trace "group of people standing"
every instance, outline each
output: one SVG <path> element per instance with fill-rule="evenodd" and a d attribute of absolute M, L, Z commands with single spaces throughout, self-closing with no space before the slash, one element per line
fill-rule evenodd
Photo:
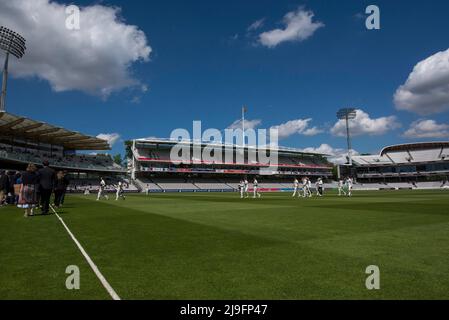
<path fill-rule="evenodd" d="M 309 198 L 313 197 L 312 183 L 309 177 L 303 177 L 301 182 L 295 177 L 293 185 L 294 192 L 292 197 L 298 197 Z M 339 196 L 343 195 L 348 196 L 352 196 L 353 182 L 352 178 L 349 177 L 345 179 L 338 182 L 338 190 Z M 249 181 L 245 178 L 240 181 L 239 186 L 240 198 L 249 198 Z M 316 196 L 321 197 L 324 195 L 324 182 L 322 178 L 318 178 L 315 184 Z M 259 198 L 262 196 L 258 191 L 258 187 L 259 185 L 257 179 L 254 179 L 253 184 L 253 198 Z"/>
<path fill-rule="evenodd" d="M 107 184 L 103 177 L 100 177 L 100 183 L 98 192 L 97 197 L 97 201 L 104 197 L 106 200 L 110 200 L 106 190 Z M 120 180 L 116 186 L 115 185 L 116 192 L 116 196 L 115 200 L 118 201 L 121 197 L 121 199 L 126 200 L 126 198 L 124 190 L 124 183 Z"/>
<path fill-rule="evenodd" d="M 338 195 L 340 196 L 344 195 L 345 196 L 351 197 L 352 195 L 353 186 L 354 182 L 352 178 L 348 177 L 345 179 L 340 179 L 338 182 Z"/>
<path fill-rule="evenodd" d="M 296 196 L 305 198 L 309 198 L 313 197 L 312 188 L 312 184 L 311 180 L 307 177 L 302 178 L 302 186 L 298 179 L 295 178 L 293 186 L 294 190 L 292 197 L 296 197 Z M 322 178 L 318 178 L 315 185 L 316 187 L 316 195 L 320 197 L 324 196 L 324 183 Z M 301 192 L 302 189 L 302 194 Z"/>
<path fill-rule="evenodd" d="M 70 182 L 65 172 L 61 171 L 57 172 L 53 169 L 49 167 L 49 161 L 44 161 L 42 169 L 38 169 L 36 165 L 32 164 L 28 164 L 26 171 L 21 174 L 21 179 L 19 187 L 19 197 L 17 206 L 25 210 L 25 217 L 34 216 L 35 213 L 35 209 L 39 207 L 42 215 L 50 214 L 50 203 L 52 194 L 54 193 L 54 206 L 58 208 L 63 205 L 66 191 Z"/>
<path fill-rule="evenodd" d="M 21 184 L 21 173 L 17 171 L 8 171 L 0 170 L 0 206 L 11 204 L 17 204 L 18 198 L 18 194 L 15 188 L 16 184 Z"/>
<path fill-rule="evenodd" d="M 249 198 L 249 183 L 247 179 L 242 179 L 244 180 L 241 180 L 238 187 L 239 189 L 240 195 L 242 199 L 246 197 L 247 198 Z M 261 198 L 261 194 L 258 191 L 259 184 L 256 178 L 253 181 L 253 198 Z"/>

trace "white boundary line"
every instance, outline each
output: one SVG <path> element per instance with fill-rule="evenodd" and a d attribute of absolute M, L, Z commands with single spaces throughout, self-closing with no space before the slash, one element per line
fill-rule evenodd
<path fill-rule="evenodd" d="M 102 274 L 96 265 L 90 257 L 76 238 L 65 223 L 52 206 L 50 206 L 51 209 L 56 216 L 62 224 L 86 260 L 97 277 L 100 281 L 103 286 L 112 298 L 114 300 L 121 300 L 121 299 L 106 279 Z"/>

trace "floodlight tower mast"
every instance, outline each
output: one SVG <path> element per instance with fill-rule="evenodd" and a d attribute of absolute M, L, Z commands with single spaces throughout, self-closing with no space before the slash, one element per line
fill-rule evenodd
<path fill-rule="evenodd" d="M 245 125 L 245 114 L 246 114 L 248 110 L 246 106 L 243 106 L 242 109 L 242 123 L 243 137 L 242 146 L 244 150 L 245 148 L 246 141 L 245 130 L 246 130 Z"/>
<path fill-rule="evenodd" d="M 345 109 L 340 109 L 337 113 L 337 118 L 340 120 L 345 120 L 346 124 L 347 138 L 348 151 L 349 165 L 352 166 L 352 148 L 350 132 L 349 121 L 356 118 L 357 113 L 356 109 L 352 108 L 343 108 Z"/>
<path fill-rule="evenodd" d="M 22 36 L 15 32 L 7 28 L 0 26 L 0 49 L 6 52 L 6 56 L 3 71 L 2 88 L 0 100 L 0 112 L 6 112 L 6 100 L 7 84 L 8 72 L 9 58 L 10 54 L 14 55 L 17 59 L 21 59 L 25 53 L 26 48 L 25 44 L 26 40 Z"/>

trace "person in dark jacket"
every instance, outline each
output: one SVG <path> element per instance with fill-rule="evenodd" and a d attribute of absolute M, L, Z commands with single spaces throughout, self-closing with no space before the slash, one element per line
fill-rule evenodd
<path fill-rule="evenodd" d="M 22 183 L 22 175 L 20 171 L 17 171 L 15 175 L 15 187 L 14 185 L 15 193 L 15 204 L 18 204 L 20 192 L 20 187 Z"/>
<path fill-rule="evenodd" d="M 69 179 L 67 171 L 65 171 L 63 172 L 64 176 L 64 184 L 65 186 L 63 194 L 62 194 L 60 206 L 64 205 L 65 197 L 67 190 L 70 184 L 70 179 Z"/>
<path fill-rule="evenodd" d="M 66 185 L 65 176 L 63 172 L 59 171 L 56 176 L 56 179 L 54 185 L 54 192 L 55 194 L 54 205 L 57 209 L 61 206 L 64 194 L 66 189 Z"/>
<path fill-rule="evenodd" d="M 10 204 L 15 205 L 15 191 L 16 175 L 14 171 L 8 171 L 7 175 L 8 175 L 9 180 L 9 184 L 7 198 L 7 203 Z"/>
<path fill-rule="evenodd" d="M 45 215 L 49 214 L 50 199 L 54 188 L 55 175 L 55 171 L 49 167 L 49 162 L 44 160 L 43 165 L 44 167 L 38 171 L 39 181 L 39 187 L 41 206 L 42 214 Z"/>
<path fill-rule="evenodd" d="M 38 204 L 37 194 L 37 190 L 39 182 L 39 177 L 37 173 L 37 167 L 33 164 L 28 164 L 27 171 L 22 174 L 21 181 L 19 196 L 18 207 L 24 209 L 25 209 L 25 217 L 34 216 L 34 209 Z"/>
<path fill-rule="evenodd" d="M 3 205 L 5 200 L 6 195 L 7 196 L 9 188 L 9 179 L 5 171 L 0 171 L 0 205 Z"/>

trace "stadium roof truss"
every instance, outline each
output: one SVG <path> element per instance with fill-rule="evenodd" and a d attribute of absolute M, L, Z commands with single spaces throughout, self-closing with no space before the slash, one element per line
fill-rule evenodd
<path fill-rule="evenodd" d="M 396 145 L 386 147 L 381 151 L 380 155 L 368 155 L 354 156 L 354 160 L 357 165 L 364 166 L 381 166 L 402 165 L 406 165 L 430 162 L 437 162 L 443 160 L 449 161 L 449 154 L 444 153 L 449 149 L 449 142 L 424 142 L 420 143 L 415 143 Z M 416 160 L 412 152 L 423 151 L 428 152 L 432 150 L 438 150 L 438 156 L 433 159 L 425 160 Z M 398 161 L 393 159 L 392 155 L 396 154 L 401 152 L 405 155 L 403 161 Z"/>
<path fill-rule="evenodd" d="M 384 148 L 381 152 L 381 156 L 382 156 L 390 152 L 409 152 L 415 150 L 422 150 L 439 148 L 446 149 L 444 148 L 449 148 L 449 142 L 423 142 L 421 143 L 415 143 L 396 145 L 391 146 Z"/>
<path fill-rule="evenodd" d="M 94 137 L 84 135 L 78 132 L 71 131 L 42 122 L 37 121 L 23 117 L 18 116 L 5 112 L 0 112 L 0 135 L 3 136 L 26 140 L 37 143 L 43 143 L 53 145 L 61 146 L 69 150 L 110 150 L 110 147 L 107 141 Z"/>

